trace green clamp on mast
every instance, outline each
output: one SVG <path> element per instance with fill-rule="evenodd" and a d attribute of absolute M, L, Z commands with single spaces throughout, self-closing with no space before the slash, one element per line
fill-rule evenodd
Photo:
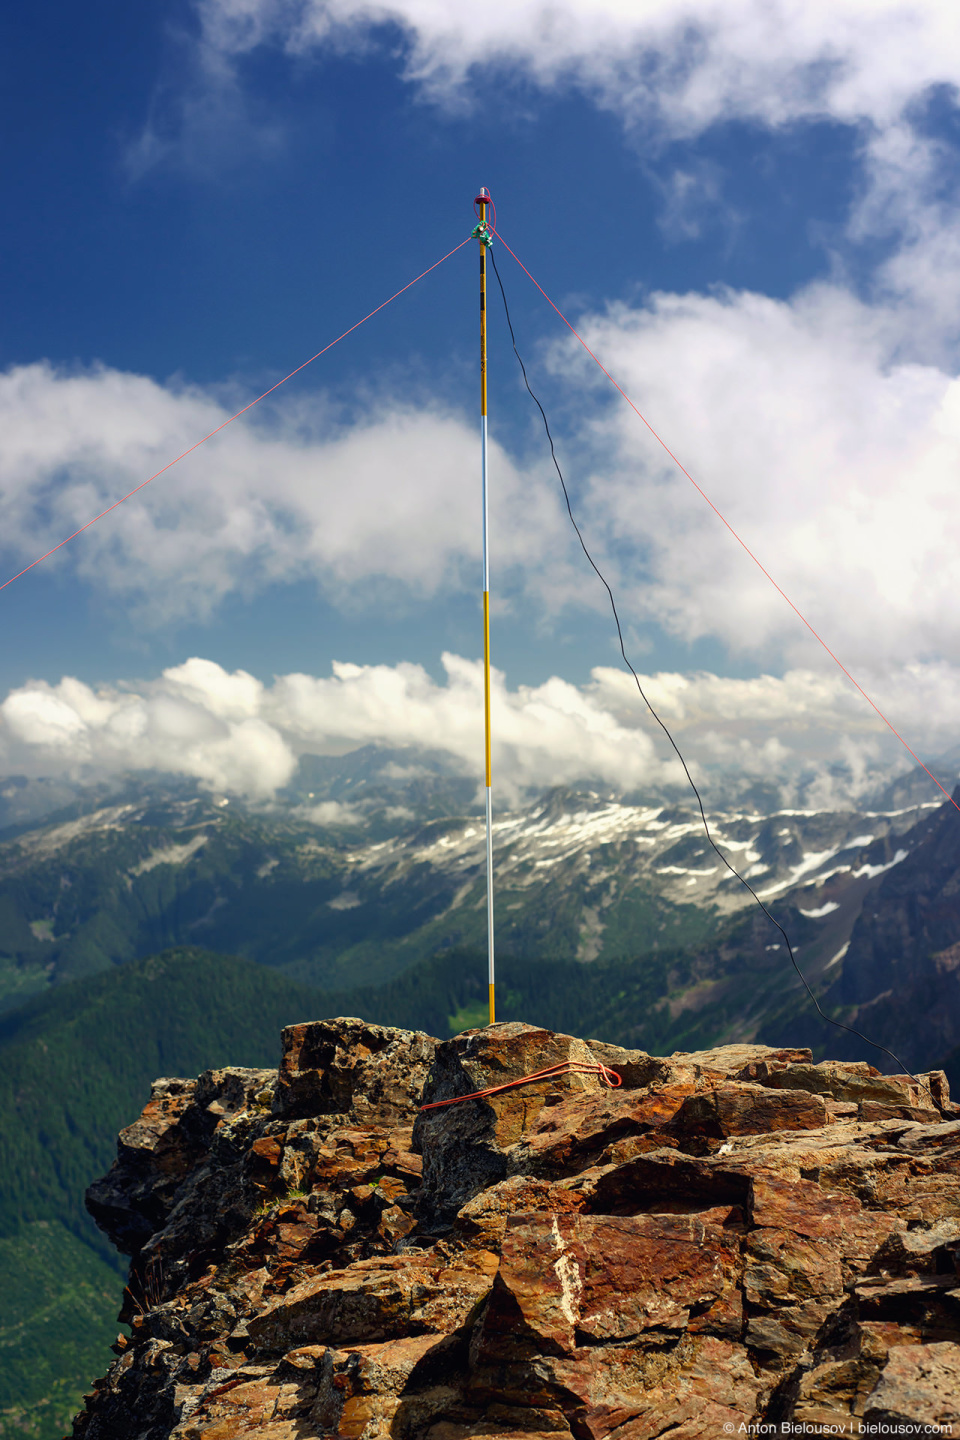
<path fill-rule="evenodd" d="M 482 222 L 475 227 L 471 233 L 471 238 L 475 238 L 488 248 L 492 246 L 493 242 L 493 238 L 486 223 Z"/>

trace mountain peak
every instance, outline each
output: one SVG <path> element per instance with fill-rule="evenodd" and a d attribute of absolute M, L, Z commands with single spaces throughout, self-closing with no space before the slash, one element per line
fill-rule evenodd
<path fill-rule="evenodd" d="M 235 1435 L 463 1440 L 476 1436 L 700 1436 L 745 1425 L 795 1423 L 950 1423 L 960 1379 L 960 1324 L 951 1298 L 960 1246 L 960 1115 L 942 1075 L 884 1077 L 865 1063 L 812 1064 L 809 1051 L 749 1044 L 657 1057 L 516 1022 L 462 1033 L 449 1041 L 347 1018 L 288 1026 L 279 1071 L 212 1070 L 195 1081 L 159 1081 L 141 1118 L 121 1134 L 116 1165 L 89 1193 L 91 1213 L 134 1256 L 124 1314 L 132 1333 L 74 1425 L 77 1440 L 149 1433 L 153 1440 L 213 1440 Z"/>

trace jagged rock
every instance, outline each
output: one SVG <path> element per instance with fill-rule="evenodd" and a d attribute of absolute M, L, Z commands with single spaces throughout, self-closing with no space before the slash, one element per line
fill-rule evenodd
<path fill-rule="evenodd" d="M 960 1146 L 960 1120 L 955 1122 L 930 1126 L 918 1125 L 905 1130 L 899 1141 L 900 1147 L 914 1151 L 920 1151 Z"/>
<path fill-rule="evenodd" d="M 138 1120 L 119 1134 L 117 1161 L 108 1174 L 88 1188 L 86 1204 L 95 1221 L 122 1253 L 135 1255 L 165 1223 L 179 1189 L 207 1154 L 213 1134 L 223 1117 L 246 1113 L 260 1094 L 268 1102 L 276 1072 L 251 1069 L 225 1068 L 204 1072 L 196 1081 L 162 1078 L 153 1083 L 150 1099 Z"/>
<path fill-rule="evenodd" d="M 797 1090 L 762 1092 L 755 1086 L 731 1083 L 687 1098 L 666 1128 L 679 1141 L 702 1142 L 707 1148 L 712 1140 L 719 1143 L 736 1135 L 766 1134 L 783 1130 L 820 1130 L 827 1122 L 826 1106 L 819 1095 Z"/>
<path fill-rule="evenodd" d="M 506 1153 L 520 1141 L 548 1102 L 557 1096 L 595 1094 L 604 1087 L 599 1075 L 569 1074 L 510 1089 L 483 1100 L 472 1100 L 420 1112 L 413 1131 L 414 1146 L 424 1155 L 424 1216 L 432 1226 L 445 1226 L 454 1218 L 459 1208 L 481 1189 L 505 1177 L 510 1169 Z M 584 1041 L 514 1022 L 468 1031 L 438 1046 L 435 1063 L 421 1101 L 427 1106 L 516 1081 L 529 1074 L 570 1061 L 596 1066 L 597 1060 Z"/>
<path fill-rule="evenodd" d="M 608 1043 L 592 1039 L 586 1042 L 592 1055 L 596 1060 L 617 1073 L 624 1087 L 630 1089 L 647 1087 L 663 1077 L 667 1063 L 640 1050 L 630 1050 Z"/>
<path fill-rule="evenodd" d="M 960 1387 L 960 1128 L 944 1077 L 883 1077 L 866 1065 L 812 1064 L 809 1051 L 743 1045 L 660 1058 L 521 1025 L 498 1025 L 444 1042 L 347 1018 L 288 1027 L 279 1072 L 227 1070 L 157 1083 L 141 1118 L 121 1134 L 115 1167 L 90 1189 L 91 1213 L 134 1258 L 126 1313 L 133 1334 L 75 1422 L 77 1440 L 320 1440 L 434 1440 L 571 1435 L 580 1440 L 704 1440 L 762 1425 L 954 1424 Z M 611 1089 L 600 1072 L 567 1074 L 432 1110 L 419 1105 L 466 1096 L 565 1061 L 614 1069 L 623 1084 Z"/>
<path fill-rule="evenodd" d="M 795 1063 L 808 1063 L 812 1061 L 812 1053 L 808 1048 L 792 1049 L 776 1048 L 758 1044 L 733 1044 L 698 1052 L 675 1052 L 670 1058 L 673 1063 L 684 1063 L 715 1071 L 724 1078 L 735 1076 L 748 1065 L 789 1065 Z"/>
<path fill-rule="evenodd" d="M 951 1218 L 942 1220 L 929 1229 L 917 1230 L 895 1231 L 874 1255 L 874 1265 L 882 1270 L 887 1269 L 899 1274 L 960 1273 L 960 1221 Z"/>
<path fill-rule="evenodd" d="M 884 1076 L 874 1067 L 865 1062 L 826 1061 L 819 1064 L 790 1062 L 771 1056 L 759 1061 L 746 1064 L 741 1073 L 743 1078 L 757 1081 L 764 1086 L 778 1089 L 801 1090 L 831 1097 L 836 1100 L 926 1111 L 933 1117 L 940 1118 L 940 1113 L 934 1093 L 929 1084 L 910 1076 Z M 867 1118 L 897 1118 L 877 1114 Z M 942 1081 L 938 1086 L 939 1095 L 944 1093 Z"/>
<path fill-rule="evenodd" d="M 329 1114 L 351 1114 L 359 1124 L 376 1124 L 406 1116 L 418 1101 L 434 1058 L 437 1042 L 424 1034 L 367 1023 L 359 1019 L 341 1019 L 335 1022 L 312 1022 L 286 1027 L 282 1033 L 282 1052 L 273 1107 L 275 1115 L 288 1119 Z"/>
<path fill-rule="evenodd" d="M 892 1347 L 885 1370 L 866 1402 L 864 1417 L 867 1424 L 911 1423 L 926 1426 L 949 1426 L 960 1421 L 960 1349 L 954 1342 Z"/>

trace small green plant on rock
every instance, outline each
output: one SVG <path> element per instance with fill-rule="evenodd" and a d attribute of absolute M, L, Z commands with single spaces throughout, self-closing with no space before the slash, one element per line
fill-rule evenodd
<path fill-rule="evenodd" d="M 310 1194 L 298 1185 L 291 1185 L 278 1195 L 266 1196 L 254 1210 L 252 1216 L 253 1220 L 258 1221 L 264 1220 L 274 1211 L 280 1207 L 287 1204 L 308 1199 Z"/>

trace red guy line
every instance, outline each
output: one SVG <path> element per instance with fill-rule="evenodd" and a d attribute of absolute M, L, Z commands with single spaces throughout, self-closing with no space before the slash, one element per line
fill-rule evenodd
<path fill-rule="evenodd" d="M 591 1063 L 568 1060 L 513 1080 L 479 1091 L 419 1106 L 421 1113 L 458 1104 L 466 1100 L 484 1099 L 507 1090 L 543 1080 L 557 1078 L 567 1074 L 579 1074 L 599 1076 L 609 1088 L 618 1088 L 623 1084 L 622 1075 L 601 1063 Z"/>
<path fill-rule="evenodd" d="M 472 237 L 468 237 L 461 243 L 325 346 L 265 391 L 161 468 L 148 478 L 21 570 L 0 584 L 1 591 L 27 573 L 116 509 L 251 409 L 327 352 L 438 267 L 469 242 Z"/>
<path fill-rule="evenodd" d="M 681 472 L 686 477 L 729 532 L 793 611 L 802 623 L 887 727 L 958 811 L 960 806 L 950 793 L 919 758 L 916 753 L 790 598 L 646 418 L 582 338 L 574 327 L 503 238 L 491 225 L 491 229 L 544 298 Z"/>

